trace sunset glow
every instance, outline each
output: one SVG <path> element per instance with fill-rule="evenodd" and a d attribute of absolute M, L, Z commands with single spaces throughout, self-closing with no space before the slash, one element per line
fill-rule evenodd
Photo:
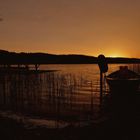
<path fill-rule="evenodd" d="M 132 57 L 128 54 L 130 53 L 125 52 L 121 51 L 123 52 L 119 51 L 114 51 L 116 50 L 112 51 L 106 54 L 106 56 L 111 57 L 115 57 L 113 58 L 118 57 Z"/>
<path fill-rule="evenodd" d="M 118 57 L 125 57 L 123 56 L 122 56 L 118 54 L 119 55 L 115 54 L 113 56 L 113 54 L 108 57 L 111 57 L 115 58 Z"/>
<path fill-rule="evenodd" d="M 81 54 L 97 56 L 101 53 L 107 56 L 116 57 L 136 57 L 140 58 L 140 27 L 139 29 L 140 21 L 140 0 L 119 0 L 115 1 L 109 0 L 81 0 L 83 1 L 75 0 L 45 0 L 47 1 L 42 0 L 38 1 L 38 0 L 21 1 L 17 0 L 4 0 L 0 2 L 0 7 L 1 11 L 0 16 L 0 49 L 19 52 L 42 52 L 56 54 Z"/>

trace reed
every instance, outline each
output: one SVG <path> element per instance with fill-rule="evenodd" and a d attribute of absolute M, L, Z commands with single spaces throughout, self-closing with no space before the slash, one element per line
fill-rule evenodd
<path fill-rule="evenodd" d="M 97 89 L 96 91 L 98 85 L 95 85 L 95 81 L 89 81 L 81 75 L 77 76 L 70 74 L 62 74 L 55 72 L 45 72 L 41 73 L 37 72 L 21 72 L 17 73 L 4 73 L 0 75 L 0 108 L 4 110 L 11 110 L 18 113 L 21 113 L 25 115 L 35 116 L 52 119 L 56 120 L 56 122 L 63 120 L 73 123 L 74 122 L 79 122 L 85 120 L 92 120 L 98 116 L 99 110 L 99 95 Z"/>

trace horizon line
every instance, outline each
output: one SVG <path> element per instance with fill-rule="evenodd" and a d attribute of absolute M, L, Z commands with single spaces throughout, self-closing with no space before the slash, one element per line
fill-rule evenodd
<path fill-rule="evenodd" d="M 97 58 L 100 54 L 97 56 L 85 54 L 74 53 L 72 54 L 62 54 L 64 53 L 60 54 L 50 53 L 38 51 L 33 52 L 29 52 L 25 51 L 26 52 L 20 51 L 12 51 L 1 49 L 0 48 L 0 52 L 5 51 L 5 52 L 14 53 L 28 53 L 26 54 L 31 53 L 40 53 L 44 54 L 57 55 L 78 55 L 90 57 L 94 57 Z M 109 56 L 104 56 L 107 58 L 122 58 L 135 59 L 140 59 L 140 57 L 135 58 L 137 57 L 124 57 L 126 56 L 122 57 L 124 56 L 113 57 Z M 102 54 L 102 53 L 101 52 L 101 54 Z M 104 54 L 103 53 L 103 55 L 104 55 Z"/>

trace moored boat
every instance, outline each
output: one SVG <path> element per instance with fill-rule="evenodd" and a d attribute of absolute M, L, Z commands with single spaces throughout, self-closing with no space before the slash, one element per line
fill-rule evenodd
<path fill-rule="evenodd" d="M 140 82 L 140 75 L 136 73 L 133 71 L 129 70 L 127 66 L 122 66 L 121 65 L 120 70 L 114 72 L 108 75 L 106 78 L 108 84 L 110 89 L 110 91 L 116 92 L 117 91 L 124 91 L 130 92 L 134 91 L 133 92 L 138 90 Z M 123 92 L 125 93 L 127 92 Z"/>

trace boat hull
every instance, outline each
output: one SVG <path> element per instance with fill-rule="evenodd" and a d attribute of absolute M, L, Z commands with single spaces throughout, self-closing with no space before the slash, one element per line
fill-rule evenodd
<path fill-rule="evenodd" d="M 137 91 L 139 89 L 140 79 L 115 79 L 107 77 L 106 79 L 109 86 L 110 91 L 116 92 L 120 91 L 119 92 L 123 91 L 124 93 L 133 92 Z"/>

